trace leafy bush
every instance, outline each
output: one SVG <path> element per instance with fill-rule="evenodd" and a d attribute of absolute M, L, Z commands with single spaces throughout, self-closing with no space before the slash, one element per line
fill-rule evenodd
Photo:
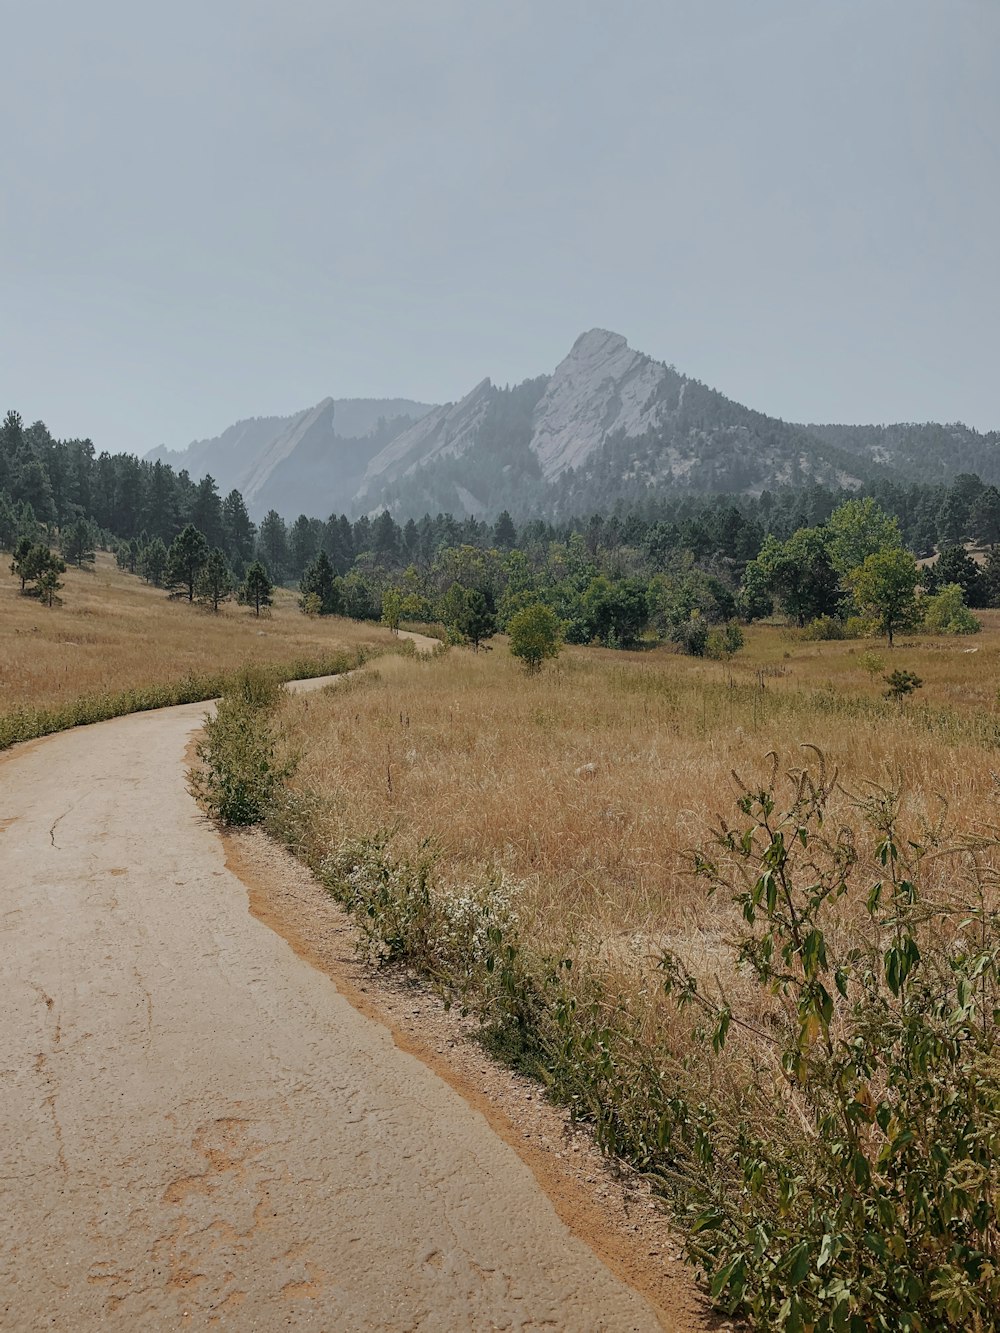
<path fill-rule="evenodd" d="M 290 764 L 279 765 L 275 759 L 276 739 L 273 717 L 283 690 L 273 674 L 256 667 L 248 667 L 239 672 L 219 701 L 214 715 L 206 720 L 203 736 L 196 749 L 202 766 L 191 773 L 191 787 L 194 794 L 215 817 L 230 825 L 250 825 L 259 821 L 268 808 L 276 788 L 293 771 Z"/>
<path fill-rule="evenodd" d="M 544 603 L 533 603 L 510 617 L 507 628 L 510 639 L 510 653 L 521 661 L 527 674 L 535 674 L 539 672 L 544 661 L 558 657 L 563 635 L 561 622 L 554 611 Z"/>
<path fill-rule="evenodd" d="M 662 957 L 666 988 L 680 1006 L 697 1012 L 696 1047 L 668 1129 L 675 1174 L 691 1208 L 692 1248 L 711 1273 L 711 1295 L 729 1310 L 747 1313 L 758 1327 L 799 1331 L 996 1329 L 1000 1318 L 1000 1084 L 995 1047 L 1000 1006 L 1000 917 L 990 902 L 990 873 L 981 867 L 983 839 L 959 840 L 951 851 L 973 891 L 960 896 L 958 874 L 941 893 L 921 884 L 924 864 L 948 854 L 943 828 L 927 829 L 920 840 L 901 834 L 898 793 L 883 790 L 857 802 L 873 841 L 872 871 L 847 830 L 825 817 L 837 780 L 801 771 L 789 775 L 789 803 L 780 810 L 776 766 L 768 785 L 743 789 L 736 826 L 721 825 L 711 851 L 694 857 L 695 872 L 738 907 L 742 924 L 734 943 L 737 974 L 753 984 L 741 1005 L 697 981 L 674 954 Z M 847 894 L 860 894 L 866 928 L 845 933 L 842 906 Z"/>
<path fill-rule="evenodd" d="M 694 656 L 705 656 L 709 633 L 709 626 L 706 620 L 695 611 L 689 618 L 672 627 L 669 633 L 669 640 L 678 645 L 684 652 Z"/>
<path fill-rule="evenodd" d="M 726 660 L 741 649 L 744 645 L 744 635 L 739 623 L 735 621 L 731 621 L 726 624 L 715 626 L 707 633 L 704 646 L 704 655 L 715 660 Z"/>
<path fill-rule="evenodd" d="M 867 650 L 859 656 L 859 664 L 872 677 L 883 674 L 886 664 L 886 660 L 883 654 L 874 650 Z"/>
<path fill-rule="evenodd" d="M 315 868 L 324 885 L 354 913 L 364 936 L 363 954 L 371 964 L 406 962 L 431 979 L 446 996 L 466 1002 L 475 987 L 482 987 L 493 968 L 492 958 L 498 939 L 510 940 L 517 928 L 516 890 L 501 872 L 487 877 L 482 883 L 457 889 L 433 885 L 433 853 L 426 843 L 417 862 L 392 858 L 387 837 L 351 839 L 321 858 Z"/>
<path fill-rule="evenodd" d="M 870 619 L 860 615 L 854 614 L 847 616 L 844 622 L 844 639 L 856 639 L 870 637 L 874 634 L 876 628 Z"/>
<path fill-rule="evenodd" d="M 806 625 L 800 634 L 803 639 L 816 641 L 831 640 L 841 640 L 847 637 L 845 622 L 838 617 L 823 615 L 815 618 Z"/>
<path fill-rule="evenodd" d="M 965 635 L 977 633 L 983 628 L 981 622 L 966 605 L 962 588 L 957 583 L 945 584 L 936 594 L 924 598 L 923 606 L 923 627 L 933 633 L 956 635 Z"/>

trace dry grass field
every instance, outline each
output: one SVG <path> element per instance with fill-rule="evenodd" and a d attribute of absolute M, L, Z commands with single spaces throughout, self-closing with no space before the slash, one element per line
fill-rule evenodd
<path fill-rule="evenodd" d="M 136 577 L 118 571 L 111 556 L 100 553 L 95 571 L 67 570 L 62 605 L 49 609 L 18 594 L 18 581 L 9 574 L 7 557 L 0 573 L 0 715 L 16 708 L 54 708 L 78 697 L 170 683 L 187 675 L 231 671 L 247 662 L 278 663 L 392 641 L 388 631 L 350 621 L 308 618 L 299 613 L 293 593 L 280 590 L 271 615 L 258 620 L 244 607 L 225 605 L 217 615 L 167 596 Z"/>
<path fill-rule="evenodd" d="M 805 643 L 774 627 L 751 630 L 745 652 L 726 664 L 660 652 L 624 653 L 590 649 L 565 650 L 557 665 L 528 679 L 499 642 L 491 653 L 453 650 L 437 661 L 391 658 L 338 691 L 291 702 L 286 713 L 293 744 L 304 753 L 294 786 L 327 799 L 325 843 L 388 831 L 397 854 L 412 858 L 426 838 L 436 851 L 436 874 L 447 884 L 477 883 L 498 869 L 517 884 L 532 938 L 555 948 L 597 949 L 607 962 L 645 956 L 658 943 L 686 941 L 686 951 L 710 965 L 730 907 L 706 902 L 703 887 L 691 879 L 686 852 L 702 842 L 716 815 L 731 815 L 737 794 L 732 769 L 749 779 L 768 773 L 771 750 L 790 768 L 816 760 L 802 745 L 819 747 L 849 793 L 876 781 L 902 790 L 908 827 L 937 819 L 944 805 L 966 827 L 997 822 L 999 623 L 996 614 L 976 638 L 914 640 L 889 651 L 874 642 Z M 860 663 L 872 651 L 924 678 L 925 686 L 901 706 L 883 699 L 884 683 Z M 848 793 L 837 797 L 837 816 L 852 825 L 860 822 Z"/>
<path fill-rule="evenodd" d="M 992 1149 L 1000 1119 L 994 1037 L 1000 1009 L 1000 731 L 996 695 L 1000 627 L 995 616 L 976 639 L 912 639 L 891 652 L 874 642 L 808 642 L 775 626 L 754 629 L 741 656 L 726 664 L 669 654 L 573 649 L 536 677 L 526 677 L 499 641 L 489 654 L 453 650 L 433 661 L 387 657 L 341 686 L 284 705 L 285 744 L 302 758 L 270 824 L 356 913 L 369 957 L 402 960 L 474 1011 L 489 1049 L 540 1074 L 551 1094 L 593 1125 L 601 1146 L 647 1173 L 689 1232 L 688 1251 L 726 1310 L 749 1315 L 754 1328 L 996 1328 L 997 1268 L 955 1246 L 960 1231 L 988 1256 L 1000 1251 L 995 1219 L 1000 1178 Z M 885 698 L 885 670 L 915 671 L 925 685 L 902 704 Z M 901 1318 L 919 1300 L 921 1323 Z M 836 1250 L 837 1278 L 824 1271 Z"/>

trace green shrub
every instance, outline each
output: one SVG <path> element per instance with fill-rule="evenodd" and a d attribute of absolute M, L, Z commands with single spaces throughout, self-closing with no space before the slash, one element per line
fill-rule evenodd
<path fill-rule="evenodd" d="M 933 633 L 956 635 L 965 635 L 977 633 L 983 628 L 981 622 L 966 605 L 962 588 L 957 584 L 946 584 L 937 593 L 925 598 L 923 602 L 923 624 L 925 629 Z"/>
<path fill-rule="evenodd" d="M 196 751 L 201 765 L 191 773 L 191 790 L 208 811 L 225 824 L 240 826 L 258 823 L 269 807 L 276 788 L 293 771 L 290 764 L 279 765 L 275 757 L 277 739 L 272 719 L 283 690 L 272 673 L 253 667 L 246 667 L 238 673 L 219 701 L 214 715 L 207 719 Z"/>
<path fill-rule="evenodd" d="M 701 1053 L 687 1065 L 666 1132 L 674 1179 L 690 1210 L 693 1252 L 707 1266 L 712 1296 L 728 1310 L 749 1315 L 756 1327 L 799 1331 L 996 1329 L 999 1320 L 1000 1091 L 996 1046 L 1000 999 L 1000 918 L 990 902 L 989 873 L 978 866 L 983 840 L 958 841 L 951 852 L 973 889 L 967 899 L 958 894 L 959 874 L 946 891 L 935 894 L 922 886 L 922 863 L 947 854 L 942 829 L 928 830 L 920 841 L 900 834 L 898 794 L 885 790 L 859 802 L 873 843 L 872 872 L 849 834 L 824 815 L 837 782 L 820 774 L 792 773 L 787 806 L 781 810 L 776 782 L 742 793 L 738 823 L 720 828 L 713 849 L 695 856 L 694 871 L 738 907 L 742 924 L 734 943 L 741 1004 L 695 980 L 676 956 L 663 954 L 667 993 L 698 1016 L 692 1038 Z M 845 934 L 838 905 L 849 894 L 860 894 L 868 928 Z"/>
<path fill-rule="evenodd" d="M 859 639 L 873 636 L 876 628 L 870 619 L 860 615 L 854 614 L 847 616 L 844 622 L 844 639 Z"/>
<path fill-rule="evenodd" d="M 883 654 L 874 650 L 867 650 L 860 655 L 858 660 L 863 669 L 871 676 L 881 675 L 884 671 L 886 664 L 886 660 Z"/>
<path fill-rule="evenodd" d="M 669 640 L 677 645 L 687 654 L 700 657 L 705 655 L 709 634 L 709 624 L 698 612 L 693 612 L 688 619 L 682 621 L 671 628 L 669 632 Z"/>
<path fill-rule="evenodd" d="M 527 674 L 537 674 L 545 660 L 556 658 L 559 654 L 563 638 L 563 626 L 555 612 L 548 606 L 539 602 L 525 607 L 510 618 L 507 627 L 511 654 L 521 661 Z"/>
<path fill-rule="evenodd" d="M 921 678 L 911 671 L 903 669 L 897 669 L 883 677 L 889 687 L 885 692 L 885 697 L 899 703 L 922 686 L 923 682 Z"/>
<path fill-rule="evenodd" d="M 836 616 L 822 615 L 811 620 L 800 633 L 803 639 L 816 641 L 829 640 L 841 640 L 847 637 L 845 622 Z"/>
<path fill-rule="evenodd" d="M 742 629 L 738 622 L 731 621 L 725 624 L 714 626 L 706 635 L 704 646 L 704 655 L 715 660 L 727 660 L 744 646 L 744 637 Z"/>

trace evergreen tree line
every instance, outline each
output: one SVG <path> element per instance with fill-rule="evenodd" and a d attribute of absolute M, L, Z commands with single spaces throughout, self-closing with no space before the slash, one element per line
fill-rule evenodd
<path fill-rule="evenodd" d="M 891 546 L 924 557 L 940 549 L 940 559 L 917 577 L 925 592 L 958 586 L 964 606 L 1000 605 L 1000 559 L 994 554 L 983 569 L 965 554 L 964 544 L 1000 545 L 1000 490 L 967 473 L 946 486 L 876 484 L 867 495 L 815 485 L 745 496 L 648 498 L 634 509 L 554 522 L 535 519 L 517 526 L 506 510 L 493 523 L 441 514 L 399 524 L 388 511 L 352 520 L 336 513 L 324 521 L 302 514 L 290 525 L 273 509 L 256 528 L 238 490 L 222 498 L 210 475 L 195 484 L 185 472 L 130 456 L 95 455 L 89 440 L 54 441 L 42 423 L 28 427 L 11 411 L 0 428 L 0 545 L 21 550 L 19 570 L 36 571 L 34 592 L 52 598 L 60 569 L 47 567 L 40 550 L 57 546 L 62 560 L 85 566 L 101 545 L 115 550 L 120 566 L 173 593 L 216 608 L 234 593 L 258 612 L 269 604 L 274 584 L 297 584 L 304 611 L 368 618 L 441 620 L 457 636 L 475 642 L 533 601 L 552 607 L 571 641 L 625 644 L 647 634 L 674 638 L 693 651 L 704 651 L 711 628 L 779 610 L 801 623 L 846 615 L 853 603 L 847 576 L 826 549 L 831 518 L 862 503 L 892 526 Z M 799 586 L 789 569 L 810 569 Z"/>
<path fill-rule="evenodd" d="M 717 510 L 714 529 L 701 517 L 700 552 L 684 541 L 692 532 L 673 525 L 666 535 L 663 523 L 588 524 L 553 535 L 533 524 L 517 530 L 507 514 L 491 527 L 465 522 L 456 531 L 475 540 L 440 546 L 428 561 L 421 553 L 421 531 L 430 545 L 435 528 L 448 534 L 453 519 L 398 527 L 387 512 L 360 526 L 368 545 L 349 563 L 339 547 L 339 561 L 331 557 L 323 538 L 330 525 L 315 525 L 316 552 L 298 583 L 303 611 L 381 620 L 395 628 L 403 621 L 442 623 L 451 639 L 478 644 L 529 607 L 549 607 L 568 642 L 626 646 L 642 640 L 672 641 L 690 653 L 728 656 L 743 644 L 740 624 L 779 613 L 817 637 L 842 637 L 879 631 L 892 643 L 895 633 L 921 626 L 935 632 L 968 633 L 980 627 L 968 608 L 1000 604 L 1000 546 L 993 546 L 984 565 L 977 563 L 960 543 L 946 547 L 933 562 L 921 566 L 904 541 L 900 521 L 870 497 L 844 499 L 822 523 L 797 528 L 784 539 L 770 531 L 761 540 L 734 508 Z M 341 520 L 330 521 L 339 536 Z"/>
<path fill-rule="evenodd" d="M 134 541 L 144 545 L 157 538 L 167 547 L 189 522 L 205 535 L 211 546 L 221 548 L 231 566 L 241 571 L 253 557 L 255 530 L 240 494 L 236 489 L 222 499 L 211 476 L 195 483 L 184 469 L 178 472 L 160 461 L 151 462 L 129 455 L 96 454 L 90 439 L 55 440 L 42 421 L 26 426 L 16 411 L 9 411 L 0 426 L 0 548 L 11 550 L 22 537 L 61 545 L 65 532 L 81 521 L 87 525 L 85 539 L 77 527 L 78 538 L 91 546 L 111 547 L 117 540 Z"/>

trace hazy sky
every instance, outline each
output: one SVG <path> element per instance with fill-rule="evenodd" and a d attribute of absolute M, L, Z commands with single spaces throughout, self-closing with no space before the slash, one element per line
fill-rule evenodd
<path fill-rule="evenodd" d="M 459 397 L 486 373 L 501 383 L 552 370 L 581 331 L 597 324 L 748 404 L 791 420 L 963 420 L 982 429 L 1000 428 L 1000 0 L 338 0 L 60 0 L 0 6 L 6 55 L 0 90 L 0 402 L 64 435 L 90 435 L 100 449 L 178 447 L 247 416 L 293 411 L 326 396 L 408 396 L 436 402 Z"/>

